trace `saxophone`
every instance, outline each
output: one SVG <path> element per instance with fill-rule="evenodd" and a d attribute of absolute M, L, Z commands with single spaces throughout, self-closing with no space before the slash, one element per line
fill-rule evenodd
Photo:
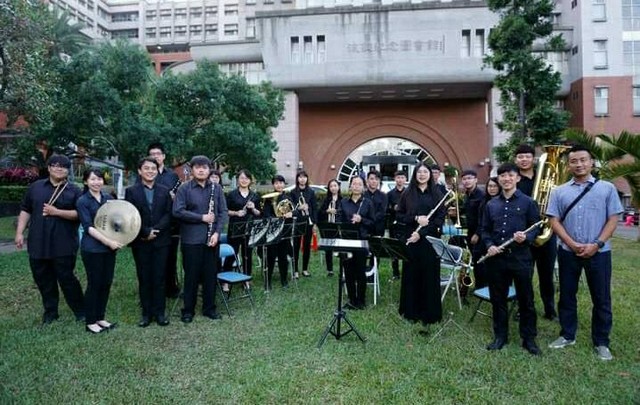
<path fill-rule="evenodd" d="M 545 152 L 540 156 L 535 176 L 535 182 L 531 198 L 538 202 L 541 219 L 544 221 L 540 233 L 534 241 L 534 246 L 541 246 L 547 242 L 551 237 L 553 232 L 546 217 L 545 213 L 547 209 L 551 192 L 554 188 L 566 181 L 567 175 L 566 165 L 561 157 L 570 147 L 563 145 L 548 145 L 544 147 Z"/>

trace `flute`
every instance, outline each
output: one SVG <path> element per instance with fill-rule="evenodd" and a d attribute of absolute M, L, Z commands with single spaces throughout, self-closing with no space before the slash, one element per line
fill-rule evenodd
<path fill-rule="evenodd" d="M 532 225 L 528 228 L 523 231 L 525 234 L 540 226 L 544 223 L 544 220 L 540 220 Z M 515 238 L 514 239 L 513 237 L 498 246 L 498 249 L 502 249 L 508 246 L 514 242 Z M 482 263 L 491 256 L 488 254 L 486 254 L 480 258 L 477 263 L 479 264 Z"/>
<path fill-rule="evenodd" d="M 215 184 L 211 182 L 211 190 L 209 204 L 208 210 L 208 214 L 213 214 L 215 206 L 214 193 L 215 188 Z M 211 246 L 210 240 L 213 233 L 213 225 L 214 221 L 212 221 L 212 222 L 208 224 L 207 239 L 207 246 Z"/>
<path fill-rule="evenodd" d="M 453 193 L 453 191 L 449 189 L 438 203 L 427 215 L 427 221 L 432 217 L 439 208 L 446 200 L 451 193 Z M 413 232 L 419 232 L 422 228 L 423 226 L 419 224 L 415 231 Z M 412 242 L 407 241 L 407 245 Z"/>

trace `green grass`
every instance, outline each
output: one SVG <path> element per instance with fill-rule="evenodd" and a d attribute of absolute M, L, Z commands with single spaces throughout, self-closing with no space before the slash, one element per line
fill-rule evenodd
<path fill-rule="evenodd" d="M 10 216 L 8 217 L 0 217 L 0 241 L 13 241 L 15 237 L 15 226 L 16 216 Z"/>
<path fill-rule="evenodd" d="M 41 305 L 24 253 L 0 255 L 0 403 L 353 403 L 608 403 L 631 404 L 640 398 L 638 326 L 639 289 L 636 271 L 640 255 L 637 243 L 615 239 L 613 287 L 614 324 L 611 349 L 616 359 L 607 363 L 597 360 L 590 345 L 590 300 L 584 284 L 579 295 L 580 321 L 577 345 L 562 351 L 551 351 L 545 346 L 558 336 L 558 325 L 539 318 L 539 341 L 545 355 L 535 359 L 520 349 L 516 323 L 510 323 L 511 342 L 502 352 L 488 353 L 483 346 L 491 340 L 490 319 L 480 316 L 470 325 L 471 307 L 458 311 L 453 293 L 445 301 L 445 312 L 454 311 L 454 318 L 473 338 L 450 325 L 434 343 L 419 334 L 420 326 L 408 323 L 397 315 L 399 284 L 387 282 L 390 271 L 386 263 L 382 270 L 382 299 L 368 310 L 348 313 L 350 318 L 368 341 L 362 345 L 352 333 L 338 341 L 330 335 L 321 350 L 316 344 L 332 316 L 335 304 L 336 278 L 328 279 L 320 268 L 319 254 L 313 254 L 313 278 L 302 280 L 285 292 L 277 286 L 269 296 L 262 293 L 262 275 L 257 271 L 254 287 L 258 310 L 252 314 L 246 302 L 234 303 L 235 316 L 229 319 L 219 306 L 224 319 L 215 323 L 198 315 L 192 324 L 183 325 L 174 314 L 168 327 L 151 326 L 145 329 L 137 328 L 138 314 L 135 275 L 129 250 L 120 254 L 107 314 L 110 320 L 119 322 L 118 329 L 95 337 L 83 331 L 83 325 L 76 323 L 66 304 L 61 302 L 61 320 L 46 328 L 40 327 Z M 84 286 L 84 271 L 79 260 L 78 273 Z"/>

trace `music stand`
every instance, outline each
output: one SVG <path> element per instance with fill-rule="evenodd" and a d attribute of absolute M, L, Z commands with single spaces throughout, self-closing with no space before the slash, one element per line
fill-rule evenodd
<path fill-rule="evenodd" d="M 408 261 L 408 249 L 406 243 L 400 240 L 391 238 L 377 236 L 373 236 L 368 239 L 369 244 L 369 248 L 372 254 L 377 257 L 388 258 L 404 261 Z"/>
<path fill-rule="evenodd" d="M 338 340 L 342 337 L 353 331 L 361 342 L 365 343 L 365 339 L 359 332 L 354 325 L 348 318 L 346 312 L 342 306 L 344 268 L 343 261 L 346 255 L 357 251 L 368 250 L 368 241 L 357 240 L 359 234 L 358 225 L 344 223 L 346 224 L 324 224 L 319 227 L 321 235 L 336 235 L 342 238 L 321 238 L 319 244 L 319 249 L 325 251 L 336 252 L 341 255 L 340 262 L 340 273 L 338 277 L 338 289 L 337 306 L 332 318 L 322 335 L 318 343 L 318 349 L 323 345 L 328 335 L 331 334 Z M 341 323 L 343 319 L 350 328 L 345 331 L 341 331 Z"/>
<path fill-rule="evenodd" d="M 430 243 L 439 259 L 457 266 L 464 266 L 467 265 L 463 262 L 462 255 L 455 255 L 453 251 L 445 242 L 438 238 L 427 236 L 426 239 Z M 476 339 L 473 336 L 453 319 L 454 312 L 449 310 L 449 316 L 448 318 L 436 333 L 429 341 L 428 343 L 432 343 L 437 337 L 441 335 L 449 324 L 452 324 L 473 341 Z"/>

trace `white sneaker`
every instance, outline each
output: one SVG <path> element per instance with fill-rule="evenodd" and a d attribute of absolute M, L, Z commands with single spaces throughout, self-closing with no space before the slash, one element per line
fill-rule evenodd
<path fill-rule="evenodd" d="M 608 347 L 606 346 L 599 346 L 595 347 L 595 350 L 599 359 L 605 361 L 609 361 L 613 359 L 613 357 Z"/>
<path fill-rule="evenodd" d="M 548 345 L 549 348 L 554 349 L 561 349 L 571 345 L 574 345 L 576 343 L 575 340 L 568 340 L 561 336 L 557 339 Z"/>

